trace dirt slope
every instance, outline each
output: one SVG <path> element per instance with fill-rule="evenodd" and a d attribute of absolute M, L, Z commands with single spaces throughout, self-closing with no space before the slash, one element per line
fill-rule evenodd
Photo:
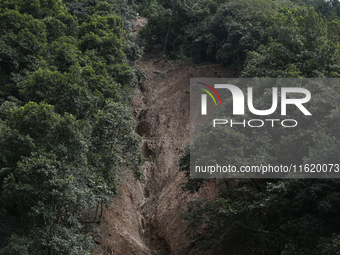
<path fill-rule="evenodd" d="M 146 166 L 144 193 L 146 201 L 141 211 L 147 223 L 143 239 L 153 248 L 160 249 L 161 254 L 187 254 L 189 230 L 180 216 L 180 212 L 184 211 L 187 201 L 193 198 L 181 190 L 180 186 L 185 180 L 182 174 L 178 172 L 178 156 L 183 153 L 183 147 L 189 143 L 189 124 L 190 115 L 189 106 L 190 98 L 189 89 L 190 77 L 212 77 L 219 71 L 220 67 L 204 64 L 199 66 L 185 65 L 178 63 L 143 59 L 140 63 L 140 68 L 148 72 L 148 77 L 141 85 L 141 89 L 134 103 L 135 113 L 138 120 L 137 133 L 143 137 L 143 154 L 150 159 Z M 207 189 L 202 192 L 214 194 L 214 190 Z"/>
<path fill-rule="evenodd" d="M 132 33 L 135 34 L 139 32 L 142 28 L 146 26 L 147 22 L 147 19 L 143 17 L 138 17 L 140 16 L 136 17 L 132 20 L 132 22 L 134 26 L 132 30 Z"/>
<path fill-rule="evenodd" d="M 96 254 L 187 254 L 192 253 L 188 247 L 190 230 L 180 216 L 180 212 L 185 210 L 186 203 L 194 197 L 182 191 L 179 185 L 185 181 L 183 174 L 178 172 L 177 164 L 179 156 L 183 151 L 183 147 L 189 143 L 189 89 L 190 77 L 231 77 L 234 73 L 228 73 L 219 66 L 206 63 L 198 65 L 185 65 L 179 62 L 161 60 L 145 57 L 140 60 L 138 68 L 147 72 L 147 78 L 140 84 L 140 88 L 133 103 L 134 114 L 137 124 L 136 133 L 143 138 L 142 152 L 148 160 L 143 167 L 145 177 L 143 181 L 134 181 L 132 177 L 128 183 L 122 185 L 122 196 L 115 201 L 104 213 L 104 220 L 102 224 L 99 241 L 101 245 L 97 248 Z M 211 184 L 195 196 L 201 196 L 213 198 L 215 194 L 215 185 Z"/>
<path fill-rule="evenodd" d="M 99 228 L 97 244 L 95 255 L 125 254 L 194 254 L 192 247 L 188 247 L 190 230 L 180 216 L 180 212 L 185 210 L 187 202 L 191 200 L 193 196 L 183 192 L 179 185 L 185 181 L 184 175 L 178 172 L 178 163 L 179 155 L 183 153 L 183 147 L 189 143 L 189 123 L 190 119 L 189 102 L 190 97 L 189 93 L 190 77 L 233 77 L 235 73 L 229 72 L 219 66 L 208 63 L 202 63 L 198 65 L 186 65 L 180 62 L 155 59 L 149 56 L 144 56 L 140 61 L 138 67 L 146 72 L 147 76 L 142 82 L 136 96 L 132 106 L 137 125 L 136 132 L 143 140 L 141 151 L 148 160 L 143 167 L 145 177 L 143 181 L 137 181 L 131 176 L 126 179 L 130 180 L 121 186 L 122 194 L 109 208 L 104 210 L 103 219 Z M 207 198 L 213 198 L 216 192 L 214 181 L 194 196 L 203 196 Z M 139 18 L 138 23 L 141 27 L 146 21 Z"/>

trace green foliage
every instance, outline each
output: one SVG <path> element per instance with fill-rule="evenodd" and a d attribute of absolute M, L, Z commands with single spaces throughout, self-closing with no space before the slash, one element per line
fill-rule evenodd
<path fill-rule="evenodd" d="M 275 12 L 276 3 L 271 1 L 259 0 L 229 1 L 221 5 L 223 1 L 205 0 L 200 1 L 173 1 L 172 5 L 164 3 L 162 6 L 151 6 L 147 28 L 141 31 L 141 34 L 147 41 L 151 45 L 155 43 L 164 46 L 166 51 L 173 56 L 180 54 L 193 58 L 196 61 L 202 61 L 206 60 L 215 61 L 219 61 L 225 64 L 230 64 L 238 67 L 242 65 L 246 57 L 248 51 L 256 49 L 260 43 L 261 36 L 263 33 L 263 23 L 267 16 L 272 16 Z"/>
<path fill-rule="evenodd" d="M 103 17 L 97 15 L 93 15 L 88 18 L 86 22 L 82 23 L 79 29 L 78 34 L 79 38 L 83 37 L 85 35 L 90 33 L 91 32 L 101 37 L 107 35 L 108 33 L 112 33 L 120 37 L 122 31 L 123 21 L 121 17 L 115 16 L 112 15 Z"/>
<path fill-rule="evenodd" d="M 223 240 L 223 234 L 232 226 L 232 233 L 241 233 L 241 241 L 251 247 L 250 254 L 329 254 L 335 254 L 337 244 L 335 236 L 339 234 L 339 222 L 336 215 L 339 210 L 339 180 L 311 180 L 260 181 L 257 185 L 261 187 L 261 191 L 258 191 L 250 180 L 226 180 L 223 189 L 220 194 L 220 198 L 210 202 L 196 199 L 191 202 L 183 216 L 193 228 L 204 226 L 204 233 L 196 232 L 200 249 L 211 248 Z M 218 246 L 214 247 L 218 251 Z"/>
<path fill-rule="evenodd" d="M 46 39 L 45 24 L 40 20 L 35 19 L 31 16 L 26 14 L 21 14 L 14 10 L 5 10 L 0 13 L 0 60 L 0 67 L 1 81 L 2 85 L 0 90 L 0 94 L 2 99 L 10 95 L 17 96 L 19 83 L 22 80 L 27 72 L 36 70 L 41 63 L 45 53 Z"/>
<path fill-rule="evenodd" d="M 67 8 L 70 13 L 78 18 L 80 24 L 87 20 L 89 16 L 95 15 L 102 16 L 106 16 L 114 14 L 114 15 L 118 15 L 122 17 L 124 21 L 124 25 L 125 29 L 131 30 L 132 26 L 130 20 L 134 17 L 136 13 L 131 6 L 126 0 L 84 0 L 80 1 L 72 0 L 70 1 L 66 1 Z"/>
<path fill-rule="evenodd" d="M 47 40 L 50 43 L 54 41 L 63 36 L 75 36 L 76 32 L 76 28 L 77 24 L 75 19 L 69 14 L 63 14 L 65 13 L 61 14 L 57 15 L 59 16 L 53 17 L 49 16 L 42 20 L 46 24 Z"/>
<path fill-rule="evenodd" d="M 208 61 L 218 62 L 241 70 L 244 77 L 338 77 L 339 63 L 339 40 L 338 36 L 339 2 L 335 1 L 292 1 L 279 1 L 257 0 L 227 1 L 204 0 L 198 1 L 179 1 L 160 1 L 156 4 L 151 5 L 145 12 L 149 17 L 147 27 L 140 32 L 150 47 L 158 44 L 160 48 L 164 50 L 167 55 L 174 58 L 185 56 L 197 62 Z M 297 5 L 304 7 L 293 7 Z"/>
<path fill-rule="evenodd" d="M 82 1 L 88 3 L 88 12 L 79 24 L 79 17 L 69 13 L 61 1 L 24 1 L 8 0 L 0 2 L 0 186 L 0 254 L 91 254 L 94 238 L 84 230 L 79 214 L 82 210 L 95 208 L 99 204 L 109 204 L 119 193 L 119 184 L 124 175 L 122 172 L 132 170 L 138 178 L 142 176 L 139 167 L 144 160 L 139 152 L 140 139 L 134 136 L 134 124 L 129 104 L 137 84 L 137 77 L 133 67 L 141 54 L 141 49 L 133 42 L 134 38 L 124 29 L 123 19 L 115 14 L 113 2 L 107 1 Z M 77 3 L 69 0 L 68 5 Z"/>
<path fill-rule="evenodd" d="M 51 0 L 47 1 L 43 0 L 5 0 L 0 2 L 0 9 L 11 9 L 19 11 L 21 13 L 26 13 L 31 15 L 35 18 L 40 19 L 44 18 L 48 16 L 55 16 L 66 11 L 66 9 L 61 0 Z"/>
<path fill-rule="evenodd" d="M 325 77 L 339 77 L 339 44 L 334 37 L 334 29 L 337 29 L 336 21 L 329 23 L 312 9 L 282 9 L 280 13 L 273 20 L 271 26 L 266 29 L 265 38 L 267 43 L 262 44 L 257 51 L 250 52 L 246 61 L 242 75 L 249 77 Z"/>
<path fill-rule="evenodd" d="M 313 7 L 316 11 L 329 20 L 337 19 L 338 18 L 340 14 L 340 10 L 339 6 L 340 2 L 337 0 L 324 1 L 322 0 L 314 0 L 310 1 L 306 0 L 292 0 L 290 1 L 300 6 L 302 6 Z"/>
<path fill-rule="evenodd" d="M 86 136 L 81 131 L 83 124 L 72 116 L 66 114 L 62 116 L 54 112 L 54 107 L 45 103 L 38 104 L 31 102 L 22 107 L 13 107 L 8 113 L 5 129 L 0 135 L 1 147 L 5 149 L 1 151 L 2 166 L 1 170 L 2 188 L 2 206 L 11 214 L 17 215 L 16 220 L 16 225 L 20 226 L 20 232 L 25 234 L 25 239 L 29 240 L 28 254 L 50 254 L 59 250 L 51 242 L 58 237 L 61 241 L 65 236 L 64 249 L 71 249 L 76 244 L 80 250 L 87 250 L 91 245 L 91 240 L 88 236 L 80 234 L 81 227 L 77 220 L 76 214 L 79 209 L 95 204 L 95 199 L 87 181 L 94 173 L 89 169 L 86 158 L 87 154 Z M 68 239 L 67 232 L 74 232 L 74 239 L 78 235 L 83 242 L 75 244 Z M 8 144 L 9 140 L 15 140 L 22 149 L 18 151 L 12 146 Z M 2 252 L 13 249 L 14 240 L 8 240 L 8 244 Z"/>
<path fill-rule="evenodd" d="M 183 213 L 183 217 L 192 228 L 192 237 L 199 250 L 217 250 L 226 241 L 225 237 L 232 235 L 240 236 L 240 244 L 250 247 L 249 254 L 329 254 L 336 254 L 340 224 L 338 219 L 340 194 L 339 179 L 286 179 L 282 180 L 258 179 L 220 179 L 219 198 L 209 201 L 197 199 L 188 204 L 187 210 Z M 209 125 L 203 127 L 203 134 L 189 147 L 195 152 L 191 156 L 197 165 L 212 165 L 220 160 L 232 166 L 269 164 L 273 166 L 326 163 L 333 164 L 338 163 L 340 131 L 337 124 L 340 117 L 338 106 L 339 98 L 339 81 L 330 78 L 328 83 L 319 84 L 316 80 L 308 84 L 308 88 L 313 96 L 308 107 L 313 114 L 313 120 L 300 116 L 298 126 L 288 132 L 283 128 L 262 127 L 261 130 L 236 126 L 232 128 L 220 127 L 213 128 Z M 268 109 L 271 105 L 271 93 L 266 87 L 252 85 L 256 98 L 253 104 L 262 109 Z M 189 179 L 184 185 L 186 191 L 196 192 L 203 184 L 201 180 Z M 189 172 L 190 162 L 190 154 L 188 148 L 180 160 L 180 171 Z M 223 112 L 232 107 L 232 100 L 225 100 Z M 299 115 L 292 108 L 285 118 L 291 118 Z M 241 119 L 255 119 L 256 117 L 247 112 Z M 280 119 L 280 114 L 272 113 L 271 118 Z M 223 147 L 223 156 L 215 151 Z M 299 85 L 290 80 L 289 84 L 294 87 Z M 233 121 L 238 119 L 234 116 Z"/>
<path fill-rule="evenodd" d="M 146 39 L 150 45 L 159 44 L 163 47 L 165 46 L 165 50 L 173 56 L 183 51 L 182 47 L 187 46 L 186 41 L 193 39 L 188 37 L 187 33 L 190 31 L 187 27 L 193 28 L 193 25 L 197 27 L 198 23 L 209 16 L 213 8 L 208 8 L 216 2 L 211 0 L 191 1 L 179 1 L 165 2 L 160 6 L 150 6 L 151 10 L 146 12 L 150 17 L 149 18 L 147 28 L 141 31 L 142 37 Z M 190 47 L 191 41 L 188 41 Z M 155 11 L 153 14 L 151 11 Z"/>

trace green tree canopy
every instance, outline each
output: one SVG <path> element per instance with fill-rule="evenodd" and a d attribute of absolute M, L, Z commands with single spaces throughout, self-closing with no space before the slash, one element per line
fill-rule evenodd
<path fill-rule="evenodd" d="M 91 254 L 94 238 L 84 230 L 79 213 L 83 210 L 96 208 L 100 204 L 108 204 L 118 195 L 122 172 L 132 170 L 138 178 L 143 174 L 138 170 L 143 160 L 139 150 L 140 139 L 134 136 L 134 123 L 129 105 L 137 85 L 136 71 L 134 67 L 142 52 L 125 28 L 123 18 L 116 15 L 113 1 L 97 1 L 79 23 L 80 17 L 69 11 L 60 0 L 42 1 L 26 1 L 6 0 L 0 2 L 0 166 L 0 254 Z"/>

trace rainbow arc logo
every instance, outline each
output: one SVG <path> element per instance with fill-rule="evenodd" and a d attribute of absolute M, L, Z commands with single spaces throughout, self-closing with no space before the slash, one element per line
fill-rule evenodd
<path fill-rule="evenodd" d="M 222 107 L 222 102 L 220 97 L 216 90 L 214 88 L 207 84 L 200 82 L 195 82 L 197 83 L 205 86 L 211 90 L 212 90 L 219 100 L 219 101 Z M 216 105 L 217 105 L 216 101 L 213 95 L 207 90 L 203 88 L 199 87 L 198 88 L 206 92 L 213 100 L 215 104 Z"/>
<path fill-rule="evenodd" d="M 222 107 L 222 105 L 223 105 L 220 97 L 216 90 L 211 86 L 207 84 L 200 82 L 195 82 L 202 85 L 211 90 L 217 97 Z M 202 115 L 206 115 L 206 111 L 207 99 L 206 94 L 202 94 Z M 217 105 L 217 103 L 212 93 L 206 89 L 204 88 L 198 87 L 198 89 L 200 89 L 208 94 L 213 100 L 215 104 L 216 107 Z"/>

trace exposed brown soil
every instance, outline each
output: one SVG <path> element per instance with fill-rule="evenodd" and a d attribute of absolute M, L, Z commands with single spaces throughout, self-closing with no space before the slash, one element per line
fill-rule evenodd
<path fill-rule="evenodd" d="M 189 103 L 190 97 L 189 93 L 190 77 L 233 77 L 235 74 L 222 68 L 221 66 L 208 63 L 202 63 L 198 65 L 186 64 L 179 61 L 160 60 L 149 56 L 144 56 L 139 62 L 138 68 L 144 70 L 148 76 L 141 83 L 132 106 L 137 125 L 136 132 L 143 140 L 141 150 L 143 154 L 148 160 L 143 166 L 144 180 L 138 182 L 131 176 L 126 183 L 121 186 L 122 194 L 109 208 L 104 210 L 103 219 L 101 223 L 95 255 L 126 254 L 196 254 L 189 245 L 190 229 L 181 217 L 181 212 L 185 210 L 187 202 L 198 196 L 212 199 L 217 195 L 214 182 L 202 189 L 199 194 L 191 195 L 182 191 L 180 184 L 186 181 L 184 175 L 178 171 L 178 163 L 179 155 L 183 153 L 183 147 L 189 143 L 189 125 L 190 118 Z"/>
<path fill-rule="evenodd" d="M 134 28 L 132 29 L 132 33 L 135 34 L 139 32 L 142 28 L 146 26 L 147 22 L 147 19 L 143 17 L 138 17 L 140 16 L 136 17 L 132 20 L 133 25 L 134 23 Z"/>

